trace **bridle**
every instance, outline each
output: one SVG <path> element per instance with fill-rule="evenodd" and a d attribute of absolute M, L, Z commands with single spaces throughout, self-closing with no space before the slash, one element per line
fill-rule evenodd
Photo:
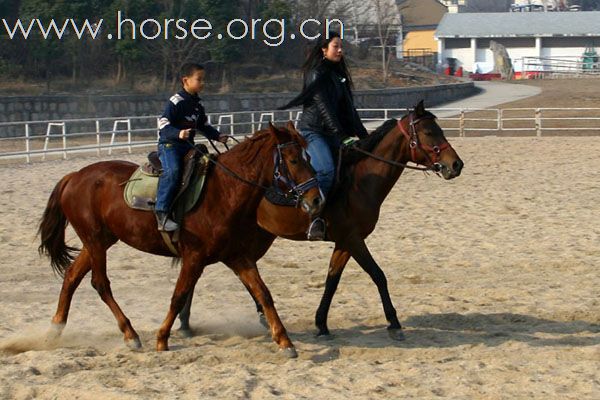
<path fill-rule="evenodd" d="M 411 153 L 411 158 L 416 164 L 417 156 L 417 150 L 421 150 L 425 155 L 428 160 L 430 165 L 435 167 L 440 160 L 440 155 L 443 150 L 451 147 L 448 141 L 439 145 L 431 146 L 428 145 L 419 141 L 418 135 L 415 126 L 420 122 L 427 119 L 435 119 L 434 115 L 426 115 L 416 119 L 414 119 L 414 114 L 411 110 L 407 116 L 408 118 L 409 132 L 405 129 L 402 123 L 402 119 L 398 120 L 397 124 L 401 132 L 407 139 Z M 434 168 L 435 172 L 439 170 L 439 168 Z"/>
<path fill-rule="evenodd" d="M 393 166 L 422 171 L 432 171 L 438 174 L 441 170 L 441 164 L 439 164 L 440 156 L 442 151 L 451 147 L 447 141 L 439 146 L 430 146 L 420 142 L 418 136 L 415 126 L 420 122 L 427 119 L 435 119 L 434 115 L 426 115 L 413 120 L 413 110 L 399 120 L 398 119 L 397 124 L 401 132 L 408 142 L 411 153 L 411 161 L 416 163 L 416 156 L 417 149 L 423 151 L 429 162 L 430 166 L 421 167 L 408 165 L 409 164 L 398 162 L 393 160 L 389 160 L 362 149 L 354 144 L 348 148 Z M 409 131 L 406 130 L 401 122 L 407 117 L 409 118 Z"/>
<path fill-rule="evenodd" d="M 294 201 L 296 207 L 297 207 L 304 193 L 313 188 L 318 186 L 318 182 L 315 176 L 302 183 L 298 184 L 292 179 L 286 164 L 285 164 L 281 150 L 286 147 L 295 145 L 300 147 L 300 144 L 294 141 L 290 141 L 282 144 L 278 144 L 276 150 L 274 150 L 274 168 L 272 188 L 279 194 L 284 196 L 288 200 Z M 280 187 L 282 183 L 288 191 L 286 192 L 282 191 Z M 304 156 L 306 151 L 302 149 Z"/>
<path fill-rule="evenodd" d="M 298 185 L 290 175 L 290 173 L 285 163 L 281 150 L 286 147 L 291 146 L 301 146 L 295 141 L 291 141 L 282 144 L 278 144 L 276 148 L 273 152 L 274 168 L 273 177 L 271 186 L 267 187 L 251 181 L 241 176 L 213 158 L 209 158 L 210 162 L 224 170 L 229 175 L 249 185 L 260 188 L 268 192 L 284 198 L 289 202 L 293 202 L 297 208 L 305 192 L 313 188 L 318 186 L 318 182 L 315 176 Z M 286 191 L 280 188 L 283 185 Z"/>

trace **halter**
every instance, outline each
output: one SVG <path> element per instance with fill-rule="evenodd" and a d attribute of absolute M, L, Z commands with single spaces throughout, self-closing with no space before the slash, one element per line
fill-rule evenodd
<path fill-rule="evenodd" d="M 408 141 L 411 154 L 411 158 L 413 162 L 417 163 L 416 153 L 418 148 L 424 153 L 430 164 L 435 166 L 439 161 L 441 152 L 446 149 L 451 147 L 447 141 L 439 145 L 430 146 L 419 141 L 417 132 L 415 126 L 420 122 L 427 119 L 434 119 L 434 117 L 427 115 L 413 120 L 413 112 L 411 111 L 408 115 L 410 131 L 409 133 L 402 124 L 402 119 L 398 120 L 397 124 L 401 132 L 406 138 Z"/>

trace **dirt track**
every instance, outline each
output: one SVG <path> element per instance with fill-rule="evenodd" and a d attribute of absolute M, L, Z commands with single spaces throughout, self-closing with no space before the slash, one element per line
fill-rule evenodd
<path fill-rule="evenodd" d="M 379 225 L 367 242 L 387 276 L 391 294 L 408 337 L 404 343 L 389 340 L 376 287 L 352 260 L 344 274 L 330 314 L 331 341 L 314 339 L 313 316 L 322 291 L 331 244 L 278 241 L 258 265 L 299 353 L 299 360 L 283 359 L 256 318 L 251 300 L 235 276 L 222 265 L 209 267 L 197 286 L 192 321 L 197 336 L 187 339 L 173 336 L 171 353 L 154 352 L 154 333 L 164 317 L 178 270 L 170 268 L 168 259 L 148 256 L 119 243 L 109 254 L 108 268 L 115 296 L 143 339 L 143 352 L 125 350 L 113 317 L 86 280 L 76 294 L 64 338 L 58 344 L 45 343 L 43 334 L 55 309 L 61 282 L 54 277 L 47 261 L 37 257 L 36 224 L 57 178 L 98 159 L 92 158 L 0 167 L 0 227 L 2 268 L 0 314 L 4 317 L 0 329 L 0 398 L 78 398 L 82 399 L 215 398 L 264 399 L 275 398 L 380 399 L 403 398 L 509 399 L 518 398 L 600 399 L 600 341 L 599 260 L 600 170 L 595 168 L 600 142 L 586 138 L 454 138 L 451 141 L 467 165 L 462 176 L 450 182 L 407 170 L 384 204 Z M 569 92 L 561 81 L 546 104 L 553 104 L 558 89 Z M 142 154 L 130 158 L 140 162 Z"/>

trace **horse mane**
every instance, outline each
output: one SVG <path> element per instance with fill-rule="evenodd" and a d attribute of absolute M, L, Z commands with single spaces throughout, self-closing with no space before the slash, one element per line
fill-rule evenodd
<path fill-rule="evenodd" d="M 265 142 L 270 139 L 272 139 L 272 136 L 268 129 L 264 129 L 254 133 L 252 136 L 248 137 L 240 143 L 236 145 L 228 151 L 222 154 L 224 155 L 228 154 L 237 156 L 241 165 L 252 165 L 260 153 L 266 146 Z"/>
<path fill-rule="evenodd" d="M 368 136 L 357 141 L 354 145 L 363 150 L 370 152 L 372 152 L 385 136 L 390 131 L 395 127 L 399 120 L 393 118 L 386 121 Z M 343 159 L 344 167 L 349 167 L 367 156 L 365 154 L 355 151 L 350 150 L 344 155 Z"/>

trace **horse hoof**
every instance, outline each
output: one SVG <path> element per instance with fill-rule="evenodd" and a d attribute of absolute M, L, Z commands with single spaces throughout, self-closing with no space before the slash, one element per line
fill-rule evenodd
<path fill-rule="evenodd" d="M 334 336 L 328 331 L 322 332 L 324 331 L 320 331 L 316 333 L 315 336 L 318 340 L 324 340 L 326 341 L 333 340 Z"/>
<path fill-rule="evenodd" d="M 399 329 L 388 329 L 388 334 L 391 339 L 398 341 L 402 341 L 406 340 L 406 338 L 402 329 L 401 328 Z"/>
<path fill-rule="evenodd" d="M 126 345 L 129 349 L 134 350 L 140 350 L 142 347 L 141 341 L 140 341 L 139 337 L 136 337 L 132 339 L 126 339 L 125 342 Z"/>
<path fill-rule="evenodd" d="M 284 348 L 279 350 L 280 354 L 281 354 L 287 358 L 291 358 L 290 359 L 299 357 L 294 347 L 290 347 L 288 348 Z"/>
<path fill-rule="evenodd" d="M 262 326 L 268 329 L 270 328 L 267 320 L 264 314 L 265 313 L 258 313 L 259 317 L 259 321 Z"/>
<path fill-rule="evenodd" d="M 58 340 L 62 334 L 65 324 L 55 324 L 53 323 L 49 329 L 46 334 L 46 341 L 48 341 L 52 342 Z"/>
<path fill-rule="evenodd" d="M 169 351 L 168 344 L 159 342 L 157 345 L 156 350 L 159 352 L 165 351 Z"/>
<path fill-rule="evenodd" d="M 181 328 L 177 331 L 179 336 L 183 338 L 190 338 L 194 336 L 194 335 L 191 329 L 187 328 L 188 329 Z"/>

